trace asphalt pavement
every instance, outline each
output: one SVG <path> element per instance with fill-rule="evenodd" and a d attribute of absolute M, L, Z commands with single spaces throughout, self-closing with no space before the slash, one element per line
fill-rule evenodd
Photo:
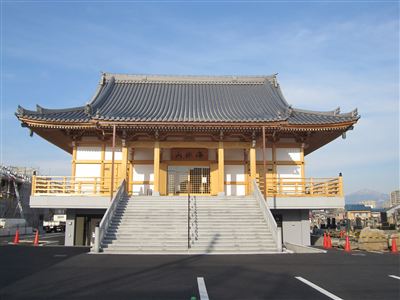
<path fill-rule="evenodd" d="M 325 254 L 226 255 L 201 255 L 197 256 L 173 255 L 101 255 L 87 254 L 88 248 L 62 247 L 36 247 L 0 246 L 0 299 L 185 299 L 210 300 L 223 299 L 400 299 L 400 284 L 399 255 L 362 252 L 354 252 L 350 254 L 335 249 Z"/>
<path fill-rule="evenodd" d="M 65 232 L 59 232 L 57 233 L 40 233 L 39 238 L 41 244 L 54 246 L 55 245 L 64 245 L 65 236 Z M 25 244 L 26 245 L 33 243 L 35 236 L 35 234 L 29 234 L 27 235 L 20 235 L 20 237 L 21 245 Z M 3 236 L 1 237 L 0 238 L 0 245 L 7 245 L 13 242 L 14 240 L 14 236 Z"/>

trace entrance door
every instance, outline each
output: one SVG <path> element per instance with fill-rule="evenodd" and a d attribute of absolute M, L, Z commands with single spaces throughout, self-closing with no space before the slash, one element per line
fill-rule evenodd
<path fill-rule="evenodd" d="M 104 164 L 103 185 L 103 192 L 108 193 L 110 192 L 111 188 L 111 180 L 112 168 L 112 164 L 108 163 L 107 163 L 105 164 Z M 121 164 L 119 163 L 114 163 L 114 190 L 115 192 L 118 188 L 120 183 L 120 181 L 122 178 L 122 171 Z"/>
<path fill-rule="evenodd" d="M 210 194 L 210 168 L 206 167 L 197 167 L 175 166 L 169 166 L 168 169 L 168 195 L 185 195 L 189 193 L 192 194 Z"/>

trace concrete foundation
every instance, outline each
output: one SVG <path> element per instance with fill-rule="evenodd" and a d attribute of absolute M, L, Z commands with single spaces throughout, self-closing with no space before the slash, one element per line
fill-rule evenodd
<path fill-rule="evenodd" d="M 288 209 L 286 210 L 272 210 L 273 215 L 281 218 L 282 222 L 282 228 L 283 242 L 293 243 L 294 244 L 306 246 L 310 246 L 310 229 L 309 214 L 309 210 L 303 209 Z"/>
<path fill-rule="evenodd" d="M 88 239 L 91 237 L 94 231 L 95 223 L 98 223 L 101 219 L 105 212 L 105 210 L 101 209 L 66 209 L 67 218 L 66 222 L 65 241 L 65 246 L 86 245 L 90 245 L 91 243 Z"/>

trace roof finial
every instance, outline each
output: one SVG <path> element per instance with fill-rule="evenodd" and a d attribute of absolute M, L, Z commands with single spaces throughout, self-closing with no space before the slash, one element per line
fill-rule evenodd
<path fill-rule="evenodd" d="M 278 87 L 278 83 L 277 78 L 278 73 L 276 73 L 272 76 L 274 76 L 273 79 L 274 87 L 277 88 Z"/>
<path fill-rule="evenodd" d="M 85 107 L 85 113 L 89 115 L 93 114 L 92 113 L 92 108 L 90 104 L 87 104 Z"/>
<path fill-rule="evenodd" d="M 292 114 L 293 112 L 293 109 L 291 105 L 289 105 L 289 107 L 287 109 L 287 114 L 289 118 Z"/>
<path fill-rule="evenodd" d="M 101 72 L 101 74 L 100 85 L 104 85 L 106 81 L 106 73 L 105 72 Z"/>

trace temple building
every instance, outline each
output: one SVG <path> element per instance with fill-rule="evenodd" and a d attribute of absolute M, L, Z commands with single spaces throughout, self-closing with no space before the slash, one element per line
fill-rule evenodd
<path fill-rule="evenodd" d="M 283 242 L 309 245 L 309 209 L 344 208 L 343 179 L 339 171 L 330 178 L 315 178 L 306 172 L 306 156 L 351 130 L 359 118 L 357 110 L 347 113 L 341 113 L 339 108 L 325 112 L 297 109 L 288 104 L 282 94 L 276 76 L 195 76 L 131 75 L 103 73 L 96 91 L 91 100 L 85 106 L 61 109 L 49 109 L 38 106 L 35 111 L 19 107 L 16 114 L 22 125 L 44 139 L 71 154 L 71 176 L 35 176 L 32 185 L 31 207 L 67 209 L 67 222 L 66 245 L 92 245 L 94 231 L 118 192 L 123 181 L 124 191 L 129 197 L 128 202 L 143 201 L 154 203 L 156 198 L 166 202 L 170 199 L 185 202 L 188 196 L 197 196 L 199 208 L 202 201 L 227 203 L 237 201 L 253 201 L 254 195 L 261 195 L 267 209 L 275 218 L 276 226 L 281 227 Z"/>

